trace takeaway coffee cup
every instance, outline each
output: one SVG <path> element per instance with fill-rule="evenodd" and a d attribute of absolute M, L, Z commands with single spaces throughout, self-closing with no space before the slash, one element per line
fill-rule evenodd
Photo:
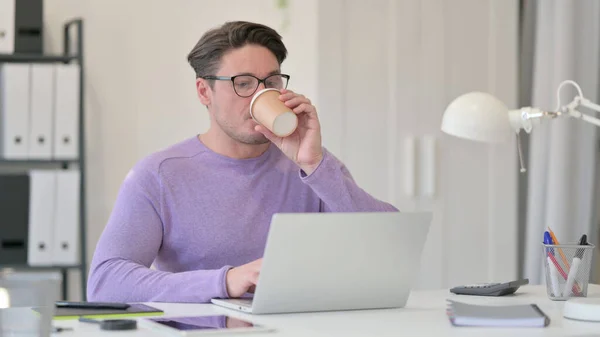
<path fill-rule="evenodd" d="M 255 121 L 268 129 L 276 135 L 280 137 L 286 137 L 293 133 L 297 127 L 298 121 L 296 114 L 279 99 L 280 93 L 277 89 L 267 88 L 256 93 L 252 99 L 250 106 L 250 114 Z"/>

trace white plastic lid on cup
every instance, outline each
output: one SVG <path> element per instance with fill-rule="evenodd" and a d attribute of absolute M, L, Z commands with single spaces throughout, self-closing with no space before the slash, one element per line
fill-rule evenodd
<path fill-rule="evenodd" d="M 273 123 L 273 128 L 272 132 L 276 135 L 280 137 L 284 137 L 288 136 L 296 130 L 298 122 L 298 119 L 295 113 L 290 110 L 283 113 L 276 117 Z M 279 92 L 279 90 L 272 88 L 266 88 L 261 90 L 254 95 L 251 101 L 249 109 L 250 109 L 250 116 L 258 123 L 262 125 L 253 115 L 253 106 L 255 101 L 259 96 L 265 92 L 270 91 L 275 91 Z"/>

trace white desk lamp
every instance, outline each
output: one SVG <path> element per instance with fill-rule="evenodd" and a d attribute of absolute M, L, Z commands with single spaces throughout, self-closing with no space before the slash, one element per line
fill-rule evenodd
<path fill-rule="evenodd" d="M 494 143 L 507 141 L 512 134 L 516 134 L 521 168 L 521 172 L 525 172 L 523 161 L 519 135 L 521 129 L 528 133 L 532 131 L 534 125 L 538 125 L 543 118 L 555 118 L 563 116 L 574 117 L 596 125 L 600 127 L 600 119 L 580 113 L 576 108 L 583 106 L 600 112 L 600 106 L 583 97 L 582 91 L 578 84 L 570 80 L 561 83 L 557 90 L 558 103 L 555 111 L 545 111 L 537 108 L 527 107 L 515 110 L 510 110 L 497 98 L 489 94 L 481 92 L 471 92 L 458 97 L 448 105 L 443 116 L 441 130 L 448 134 L 462 138 L 471 140 Z M 565 84 L 572 84 L 578 89 L 578 95 L 568 105 L 560 106 L 560 91 Z"/>
<path fill-rule="evenodd" d="M 557 90 L 558 103 L 555 111 L 545 111 L 537 108 L 527 107 L 515 110 L 510 110 L 497 98 L 489 94 L 481 92 L 471 92 L 460 96 L 450 103 L 444 112 L 441 128 L 443 132 L 457 137 L 481 142 L 496 143 L 508 141 L 512 135 L 516 133 L 521 172 L 525 172 L 519 136 L 520 130 L 530 133 L 535 125 L 538 125 L 543 118 L 551 119 L 563 116 L 569 116 L 600 126 L 600 119 L 580 113 L 577 108 L 581 106 L 589 108 L 596 111 L 600 111 L 600 105 L 594 103 L 583 97 L 582 91 L 578 84 L 570 80 L 561 83 Z M 600 321 L 600 298 L 572 298 L 565 303 L 564 316 L 569 318 L 590 321 Z M 576 87 L 578 94 L 568 105 L 560 106 L 560 91 L 565 84 L 571 84 Z"/>

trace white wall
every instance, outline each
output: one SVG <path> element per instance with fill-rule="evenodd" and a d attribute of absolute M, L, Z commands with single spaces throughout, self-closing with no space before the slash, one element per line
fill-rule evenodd
<path fill-rule="evenodd" d="M 187 62 L 187 54 L 206 30 L 230 20 L 248 20 L 267 24 L 278 30 L 284 27 L 285 14 L 277 8 L 275 0 L 247 1 L 243 0 L 209 1 L 183 0 L 172 1 L 156 0 L 113 0 L 91 1 L 69 0 L 49 0 L 45 2 L 46 52 L 60 52 L 62 47 L 62 24 L 71 18 L 80 17 L 84 19 L 85 80 L 86 127 L 87 139 L 88 261 L 92 256 L 95 246 L 111 212 L 119 187 L 127 171 L 142 157 L 161 148 L 205 131 L 210 123 L 206 111 L 195 96 L 195 74 Z M 283 63 L 283 71 L 291 75 L 289 88 L 302 93 L 318 104 L 316 85 L 317 60 L 316 49 L 317 24 L 316 19 L 317 0 L 290 1 L 289 24 L 281 33 L 289 52 L 289 58 Z M 70 298 L 79 298 L 79 284 L 77 275 L 71 275 Z"/>
<path fill-rule="evenodd" d="M 517 219 L 516 215 L 517 173 L 515 143 L 491 146 L 459 139 L 441 133 L 440 128 L 443 110 L 458 95 L 474 90 L 491 92 L 514 109 L 517 102 L 517 54 L 518 2 L 513 0 L 331 0 L 319 2 L 319 90 L 321 97 L 321 119 L 327 132 L 324 137 L 347 165 L 359 184 L 379 198 L 392 202 L 403 211 L 434 211 L 434 218 L 422 260 L 422 269 L 417 288 L 435 288 L 467 283 L 507 280 L 517 276 Z M 432 164 L 426 163 L 424 148 L 433 142 L 435 154 Z M 434 187 L 433 195 L 426 194 L 428 184 Z"/>

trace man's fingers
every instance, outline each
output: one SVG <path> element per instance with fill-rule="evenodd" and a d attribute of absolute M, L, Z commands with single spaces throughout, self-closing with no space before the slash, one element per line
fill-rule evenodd
<path fill-rule="evenodd" d="M 284 104 L 288 107 L 294 108 L 295 107 L 300 105 L 301 104 L 305 103 L 309 104 L 311 103 L 309 99 L 301 95 L 292 98 L 284 102 Z"/>
<path fill-rule="evenodd" d="M 248 285 L 247 293 L 254 293 L 260 274 L 260 270 L 262 265 L 262 258 L 257 260 L 256 260 L 247 264 L 245 267 L 246 271 L 247 269 L 245 279 L 246 277 L 246 282 Z"/>
<path fill-rule="evenodd" d="M 310 113 L 314 112 L 315 110 L 313 106 L 307 103 L 303 103 L 293 109 L 293 112 L 297 114 L 305 112 Z"/>
<path fill-rule="evenodd" d="M 280 97 L 279 95 L 280 100 L 285 101 L 286 101 L 294 97 L 295 97 L 295 93 L 291 91 L 287 91 L 285 92 L 281 92 Z"/>

